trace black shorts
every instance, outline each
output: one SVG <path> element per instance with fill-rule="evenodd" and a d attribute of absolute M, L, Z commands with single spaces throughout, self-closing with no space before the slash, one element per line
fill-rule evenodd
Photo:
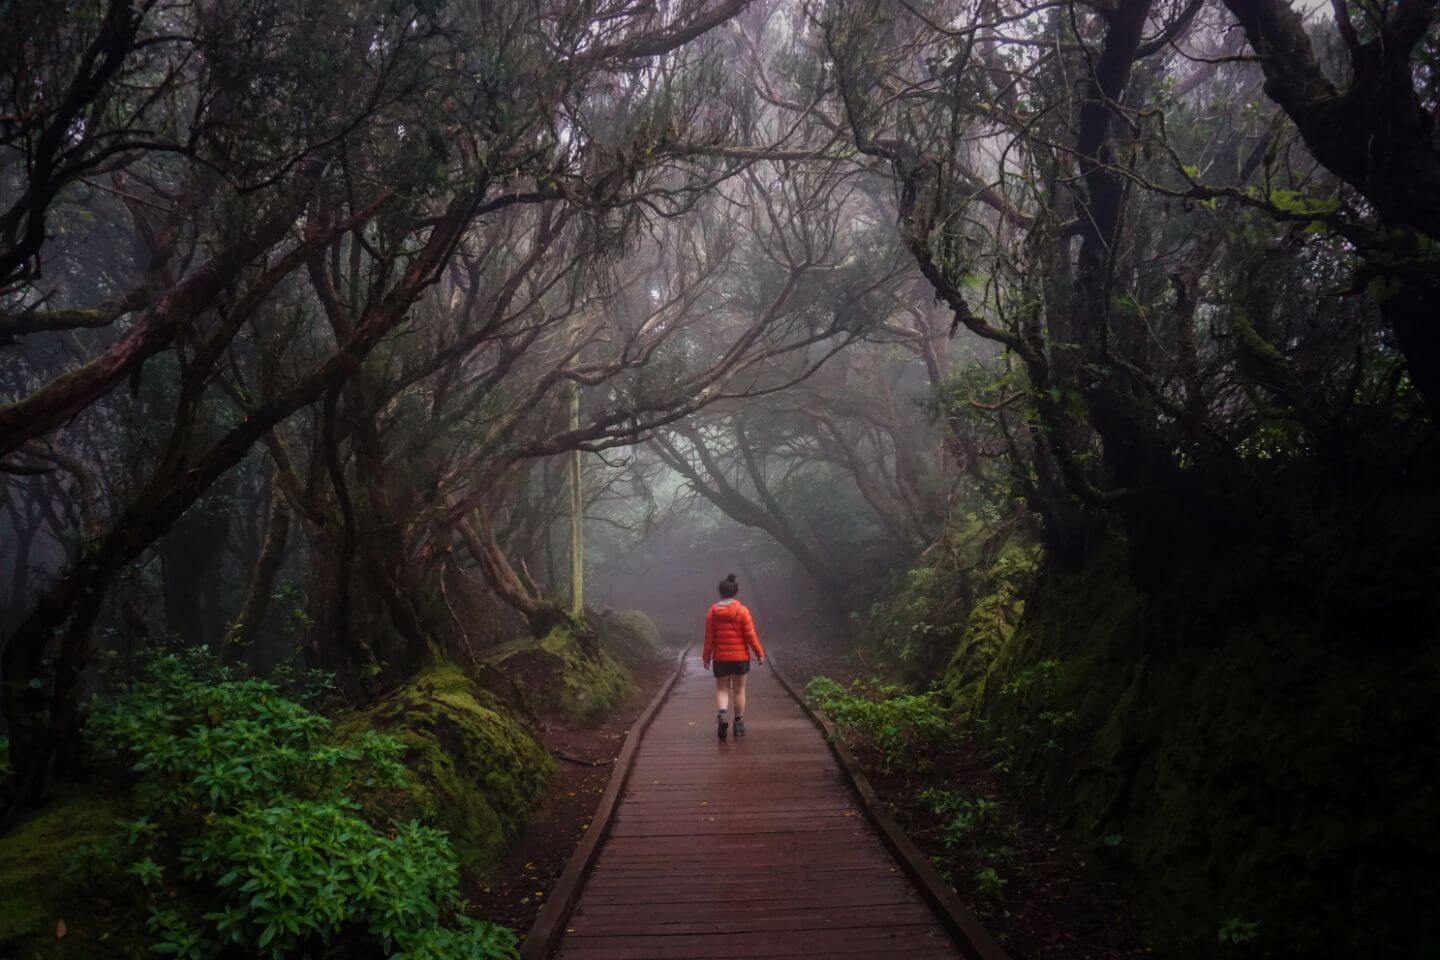
<path fill-rule="evenodd" d="M 716 678 L 749 674 L 751 664 L 749 660 L 741 661 L 713 661 L 713 673 Z"/>

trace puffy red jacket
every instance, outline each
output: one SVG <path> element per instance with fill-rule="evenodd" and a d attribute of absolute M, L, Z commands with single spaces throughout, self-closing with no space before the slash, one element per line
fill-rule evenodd
<path fill-rule="evenodd" d="M 724 599 L 709 608 L 706 617 L 705 640 L 702 657 L 703 662 L 709 664 L 712 660 L 729 662 L 750 660 L 750 649 L 760 658 L 766 656 L 757 635 L 750 612 L 742 603 L 734 599 Z"/>

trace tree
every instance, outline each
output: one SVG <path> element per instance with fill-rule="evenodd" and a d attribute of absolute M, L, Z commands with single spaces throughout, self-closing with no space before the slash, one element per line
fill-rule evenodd
<path fill-rule="evenodd" d="M 11 333 L 105 327 L 138 310 L 142 315 L 91 359 L 48 380 L 0 410 L 0 437 L 7 453 L 31 443 L 77 415 L 99 412 L 118 383 L 143 377 L 149 360 L 172 351 L 179 367 L 173 418 L 147 478 L 113 508 L 106 525 L 40 598 L 9 639 L 3 653 L 4 699 L 18 799 L 31 799 L 46 790 L 56 759 L 76 743 L 80 678 L 95 652 L 92 630 L 111 584 L 222 477 L 293 415 L 323 402 L 327 432 L 311 462 L 333 485 L 344 528 L 348 495 L 338 455 L 337 410 L 371 403 L 369 357 L 409 319 L 413 306 L 441 279 L 478 219 L 517 206 L 561 199 L 595 217 L 638 200 L 643 169 L 584 134 L 590 106 L 609 102 L 597 79 L 687 44 L 744 7 L 744 3 L 685 3 L 662 19 L 652 11 L 592 11 L 578 4 L 568 13 L 596 19 L 597 31 L 575 30 L 559 55 L 529 3 L 518 2 L 467 10 L 360 4 L 328 9 L 297 21 L 281 5 L 245 4 L 224 18 L 196 8 L 163 9 L 113 4 L 98 44 L 150 77 L 163 54 L 168 97 L 135 92 L 146 110 L 174 111 L 159 127 L 189 130 L 183 145 L 136 143 L 117 134 L 105 148 L 149 188 L 145 206 L 184 206 L 184 266 L 172 273 L 165 265 L 171 238 L 157 235 L 145 295 L 110 297 L 81 316 L 41 313 L 40 272 L 18 266 L 46 253 L 44 229 L 84 165 L 59 176 L 44 156 L 48 133 L 75 111 L 26 127 L 5 144 L 21 192 L 4 221 L 8 277 L 19 281 L 6 314 Z M 86 20 L 38 15 L 25 52 L 82 45 Z M 403 593 L 379 570 L 389 615 L 411 635 L 408 663 L 425 655 L 425 635 Z M 4 113 L 29 118 L 35 91 L 17 80 Z M 74 69 L 87 91 L 105 86 L 95 57 L 87 52 Z M 362 415 L 348 423 L 362 457 L 375 452 Z M 238 96 L 246 83 L 257 85 L 259 96 Z"/>

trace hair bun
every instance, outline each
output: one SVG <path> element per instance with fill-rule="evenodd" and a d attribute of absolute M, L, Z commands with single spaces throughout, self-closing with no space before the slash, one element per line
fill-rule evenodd
<path fill-rule="evenodd" d="M 736 575 L 733 573 L 729 573 L 726 578 L 726 582 L 737 582 Z"/>

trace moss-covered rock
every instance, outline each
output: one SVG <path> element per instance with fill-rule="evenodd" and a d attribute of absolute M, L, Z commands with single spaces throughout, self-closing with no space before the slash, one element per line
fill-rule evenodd
<path fill-rule="evenodd" d="M 404 791 L 367 798 L 369 807 L 381 809 L 399 818 L 420 814 L 448 832 L 463 866 L 482 869 L 492 863 L 510 837 L 520 830 L 554 768 L 552 757 L 503 706 L 457 667 L 446 665 L 429 669 L 375 706 L 346 718 L 337 728 L 344 735 L 372 728 L 399 738 L 406 747 L 404 762 L 411 772 L 412 785 Z"/>
<path fill-rule="evenodd" d="M 863 642 L 876 653 L 872 660 L 885 664 L 898 680 L 919 687 L 929 687 L 939 677 L 944 677 L 948 703 L 967 709 L 997 647 L 1013 632 L 1024 606 L 1019 598 L 1038 561 L 1038 549 L 1025 537 L 1005 527 L 995 531 L 973 515 L 961 518 L 909 568 L 892 578 L 889 587 L 858 619 Z"/>
<path fill-rule="evenodd" d="M 981 702 L 985 680 L 996 660 L 1021 624 L 1025 608 L 1024 593 L 1035 574 L 1040 554 L 1038 547 L 1011 542 L 978 580 L 977 595 L 964 621 L 964 626 L 945 670 L 942 685 L 945 702 L 960 715 L 970 715 Z"/>
<path fill-rule="evenodd" d="M 600 724 L 633 688 L 628 672 L 616 658 L 602 648 L 587 650 L 571 625 L 562 624 L 554 627 L 542 638 L 522 638 L 501 646 L 490 655 L 489 661 L 502 669 L 522 687 L 531 703 L 542 712 L 560 716 L 574 723 L 593 725 Z"/>
<path fill-rule="evenodd" d="M 599 636 L 602 646 L 624 664 L 631 667 L 640 667 L 663 663 L 671 658 L 663 646 L 659 630 L 646 614 L 637 610 L 623 610 L 603 609 L 587 613 L 587 617 Z"/>
<path fill-rule="evenodd" d="M 0 838 L 0 956 L 10 960 L 55 960 L 59 958 L 132 957 L 145 953 L 132 936 L 116 931 L 115 918 L 97 916 L 100 905 L 82 886 L 84 879 L 67 871 L 67 862 L 82 846 L 105 843 L 114 836 L 119 809 L 110 801 L 77 786 L 18 822 Z M 64 921 L 64 937 L 57 937 L 59 923 Z"/>

